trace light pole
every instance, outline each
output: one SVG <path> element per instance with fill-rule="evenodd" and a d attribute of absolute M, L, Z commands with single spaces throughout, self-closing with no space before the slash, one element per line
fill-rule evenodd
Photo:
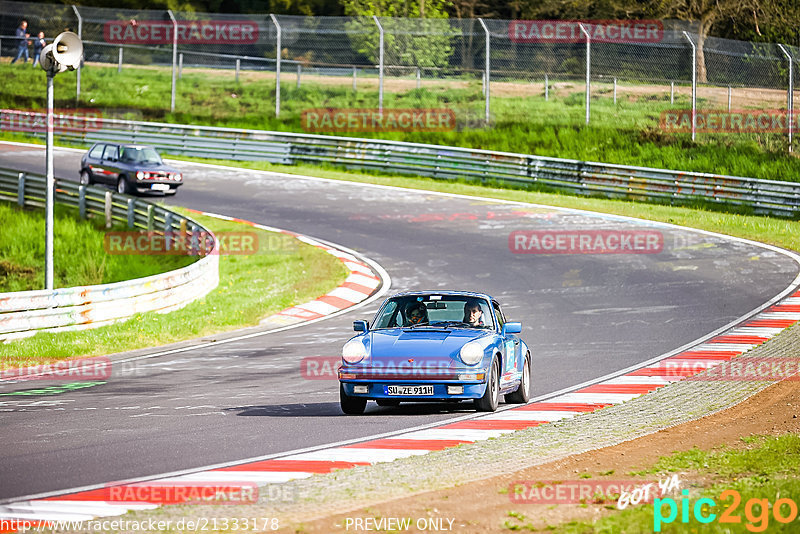
<path fill-rule="evenodd" d="M 53 250 L 54 239 L 53 235 L 54 219 L 53 213 L 54 197 L 53 148 L 53 131 L 54 127 L 53 106 L 54 99 L 53 92 L 53 79 L 56 74 L 69 70 L 74 70 L 80 66 L 83 50 L 82 40 L 75 33 L 69 32 L 63 32 L 56 37 L 52 44 L 45 46 L 42 50 L 40 58 L 40 64 L 47 74 L 47 106 L 46 129 L 46 222 L 45 265 L 45 289 L 52 290 L 54 285 Z"/>

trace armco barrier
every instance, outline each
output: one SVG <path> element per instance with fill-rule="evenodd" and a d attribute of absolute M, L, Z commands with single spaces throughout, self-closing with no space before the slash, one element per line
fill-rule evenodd
<path fill-rule="evenodd" d="M 800 215 L 800 183 L 599 163 L 474 149 L 359 138 L 130 121 L 125 120 L 69 117 L 55 134 L 61 139 L 86 143 L 109 140 L 152 144 L 169 154 L 239 160 L 262 160 L 289 165 L 299 163 L 328 163 L 354 169 L 404 173 L 441 179 L 470 179 L 522 185 L 538 185 L 577 194 L 681 204 L 697 200 L 752 208 L 755 213 L 792 217 Z M 44 124 L 43 115 L 25 111 L 0 110 L 0 124 Z"/>
<path fill-rule="evenodd" d="M 152 311 L 165 312 L 179 308 L 207 294 L 218 285 L 219 277 L 218 269 L 219 257 L 213 250 L 207 250 L 205 256 L 187 267 L 149 277 L 101 285 L 8 293 L 0 293 L 0 341 L 30 336 L 40 331 L 55 331 L 76 330 L 101 326 L 141 313 Z M 115 221 L 126 223 L 128 227 L 164 233 L 177 239 L 188 235 L 190 244 L 194 236 L 214 236 L 209 231 L 194 221 L 177 213 L 144 200 L 117 194 L 103 188 L 79 185 L 72 182 L 56 181 L 55 202 L 78 208 L 82 217 L 93 214 L 104 218 L 108 227 Z M 44 207 L 45 199 L 45 176 L 0 169 L 0 200 L 15 202 L 22 206 Z"/>

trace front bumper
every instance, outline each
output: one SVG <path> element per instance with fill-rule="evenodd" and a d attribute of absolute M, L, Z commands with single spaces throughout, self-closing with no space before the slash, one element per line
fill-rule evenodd
<path fill-rule="evenodd" d="M 387 399 L 424 402 L 429 401 L 478 399 L 484 395 L 486 388 L 486 382 L 444 381 L 440 382 L 432 381 L 397 380 L 385 381 L 357 380 L 339 380 L 347 396 L 360 397 L 368 399 Z M 433 386 L 433 395 L 388 395 L 386 386 L 396 386 L 398 385 L 412 385 Z M 448 392 L 448 387 L 459 386 L 463 389 L 460 394 Z M 366 393 L 356 392 L 356 386 L 367 387 Z"/>
<path fill-rule="evenodd" d="M 179 182 L 167 180 L 138 180 L 131 184 L 139 193 L 150 192 L 156 192 L 166 193 L 170 191 L 176 191 L 184 182 Z M 156 185 L 155 189 L 151 186 Z"/>

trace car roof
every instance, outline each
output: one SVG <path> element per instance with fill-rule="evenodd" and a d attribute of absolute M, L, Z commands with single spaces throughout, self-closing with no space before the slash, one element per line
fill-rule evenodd
<path fill-rule="evenodd" d="M 431 295 L 464 296 L 474 298 L 482 298 L 491 301 L 497 301 L 488 294 L 468 291 L 448 290 L 430 290 L 428 291 L 406 291 L 397 293 L 388 298 L 407 296 Z"/>

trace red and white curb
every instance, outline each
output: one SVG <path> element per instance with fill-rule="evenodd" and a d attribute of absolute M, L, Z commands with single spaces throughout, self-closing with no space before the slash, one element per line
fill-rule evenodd
<path fill-rule="evenodd" d="M 305 243 L 323 250 L 339 259 L 349 271 L 349 275 L 342 284 L 330 292 L 312 301 L 283 310 L 261 321 L 261 325 L 268 324 L 287 325 L 317 319 L 340 311 L 362 302 L 371 296 L 382 283 L 381 277 L 376 274 L 371 267 L 354 255 L 307 236 L 281 229 L 223 215 L 188 209 L 193 213 L 248 225 L 255 228 L 278 233 L 293 237 Z"/>
<path fill-rule="evenodd" d="M 590 412 L 629 400 L 726 362 L 763 343 L 800 320 L 800 290 L 732 328 L 686 350 L 618 376 L 537 402 L 483 416 L 369 440 L 210 469 L 203 471 L 134 483 L 128 486 L 168 487 L 176 485 L 195 485 L 199 487 L 253 484 L 261 486 L 286 482 L 336 470 L 391 461 L 482 440 Z M 110 501 L 107 487 L 46 498 L 28 500 L 0 506 L 0 520 L 44 522 L 62 520 L 77 521 L 124 514 L 129 511 L 157 508 L 160 504 L 141 499 L 141 492 L 114 491 L 122 497 Z"/>

